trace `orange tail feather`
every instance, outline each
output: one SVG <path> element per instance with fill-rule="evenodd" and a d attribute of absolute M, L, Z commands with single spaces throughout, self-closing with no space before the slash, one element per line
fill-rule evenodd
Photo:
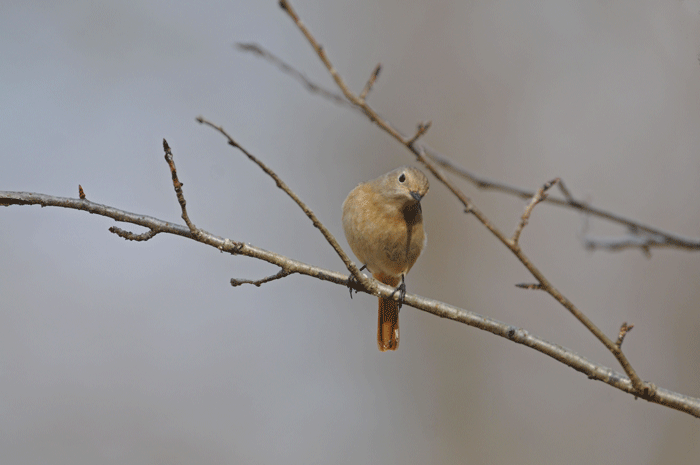
<path fill-rule="evenodd" d="M 380 351 L 397 350 L 399 343 L 399 313 L 398 302 L 381 298 L 379 298 L 378 324 L 377 343 Z"/>

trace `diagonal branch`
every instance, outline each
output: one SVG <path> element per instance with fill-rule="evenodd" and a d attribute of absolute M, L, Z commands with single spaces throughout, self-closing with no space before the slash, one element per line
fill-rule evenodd
<path fill-rule="evenodd" d="M 411 151 L 422 164 L 428 168 L 431 172 L 463 205 L 464 211 L 473 215 L 502 243 L 513 253 L 538 282 L 542 290 L 548 293 L 563 306 L 593 334 L 613 355 L 618 361 L 631 381 L 637 396 L 654 396 L 655 386 L 650 383 L 643 383 L 621 349 L 582 312 L 552 284 L 525 254 L 516 241 L 512 241 L 489 220 L 445 175 L 432 158 L 426 156 L 426 150 L 412 138 L 408 138 L 384 119 L 364 100 L 353 94 L 331 62 L 324 49 L 311 33 L 287 0 L 279 0 L 279 5 L 290 17 L 314 50 L 336 83 L 345 98 L 361 110 L 369 119 Z"/>
<path fill-rule="evenodd" d="M 547 197 L 546 191 L 559 182 L 559 177 L 542 186 L 533 197 L 525 209 L 511 239 L 511 244 L 517 245 L 521 234 L 528 222 L 534 208 L 537 204 L 545 200 Z"/>
<path fill-rule="evenodd" d="M 377 65 L 371 75 L 360 94 L 359 97 L 361 100 L 365 100 L 375 83 L 378 78 L 381 71 L 381 64 L 377 64 Z"/>
<path fill-rule="evenodd" d="M 639 394 L 628 377 L 605 366 L 599 365 L 563 346 L 549 342 L 532 334 L 525 330 L 476 313 L 449 305 L 445 303 L 411 294 L 406 294 L 404 304 L 438 316 L 478 328 L 540 352 L 584 374 L 590 379 L 601 381 L 615 388 L 642 398 L 650 402 L 666 406 L 700 418 L 700 398 L 695 398 L 658 387 L 652 394 Z M 348 285 L 349 276 L 295 260 L 277 253 L 265 250 L 244 242 L 238 242 L 217 236 L 200 229 L 199 237 L 195 237 L 188 227 L 161 220 L 153 217 L 129 212 L 90 201 L 35 193 L 0 191 L 0 205 L 40 205 L 44 207 L 58 207 L 79 210 L 127 223 L 142 226 L 159 233 L 174 234 L 214 247 L 223 252 L 255 258 L 278 266 L 290 274 L 297 273 L 344 286 Z M 387 298 L 394 292 L 394 288 L 377 282 L 377 295 Z M 367 289 L 357 288 L 361 292 L 370 293 Z"/>
<path fill-rule="evenodd" d="M 213 128 L 227 138 L 229 144 L 244 153 L 249 159 L 255 163 L 276 182 L 277 186 L 285 192 L 304 212 L 336 252 L 352 275 L 366 288 L 371 291 L 374 291 L 375 287 L 371 280 L 362 274 L 342 248 L 330 231 L 321 223 L 313 212 L 286 184 L 282 179 L 261 161 L 241 146 L 220 126 L 216 125 L 200 116 L 195 119 L 201 124 L 204 124 Z"/>
<path fill-rule="evenodd" d="M 181 216 L 194 236 L 197 237 L 200 231 L 191 221 L 186 209 L 186 201 L 182 189 L 183 184 L 179 180 L 176 169 L 172 152 L 166 140 L 163 138 L 163 146 L 165 153 L 164 157 L 169 166 L 173 183 L 177 198 L 181 208 L 182 214 Z"/>
<path fill-rule="evenodd" d="M 353 108 L 355 107 L 341 95 L 328 90 L 310 80 L 302 73 L 297 70 L 262 47 L 254 43 L 237 43 L 236 46 L 239 50 L 255 54 L 276 66 L 284 73 L 290 75 L 304 86 L 309 92 L 318 94 L 323 97 L 335 103 Z"/>

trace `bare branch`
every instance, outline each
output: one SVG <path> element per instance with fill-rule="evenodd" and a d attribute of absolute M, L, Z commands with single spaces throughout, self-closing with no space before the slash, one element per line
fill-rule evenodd
<path fill-rule="evenodd" d="M 359 98 L 352 93 L 344 82 L 327 57 L 324 49 L 321 44 L 318 43 L 291 6 L 287 0 L 280 0 L 279 3 L 280 7 L 287 13 L 314 49 L 314 50 L 326 67 L 345 97 L 353 103 L 356 104 L 359 102 Z"/>
<path fill-rule="evenodd" d="M 662 235 L 638 234 L 633 233 L 617 237 L 587 236 L 584 237 L 584 245 L 586 249 L 591 250 L 605 249 L 611 251 L 619 251 L 632 248 L 639 248 L 649 257 L 651 248 L 672 247 L 676 247 L 668 238 Z"/>
<path fill-rule="evenodd" d="M 615 344 L 618 348 L 618 350 L 621 346 L 628 332 L 629 333 L 634 327 L 633 323 L 629 325 L 625 321 L 621 326 L 619 331 L 618 338 Z"/>
<path fill-rule="evenodd" d="M 563 195 L 566 201 L 570 204 L 575 202 L 574 198 L 568 189 L 565 185 L 565 183 L 560 179 L 558 184 L 559 188 Z"/>
<path fill-rule="evenodd" d="M 138 234 L 128 231 L 122 229 L 115 226 L 109 227 L 109 231 L 127 240 L 134 241 L 146 241 L 154 237 L 158 232 L 152 229 L 143 233 Z"/>
<path fill-rule="evenodd" d="M 403 301 L 407 305 L 435 315 L 475 327 L 531 348 L 551 357 L 584 374 L 590 379 L 598 380 L 618 389 L 649 401 L 681 411 L 700 418 L 700 399 L 657 387 L 652 383 L 645 383 L 640 392 L 628 377 L 609 368 L 595 363 L 567 348 L 547 341 L 531 334 L 527 331 L 487 317 L 434 300 L 407 293 Z M 237 242 L 219 237 L 200 229 L 199 237 L 195 237 L 189 228 L 144 215 L 132 213 L 86 200 L 59 197 L 33 193 L 0 191 L 0 205 L 35 205 L 59 207 L 80 210 L 148 228 L 157 232 L 179 235 L 211 246 L 228 253 L 252 257 L 278 266 L 290 274 L 295 273 L 301 274 L 348 287 L 350 276 L 304 263 L 273 252 L 268 251 L 243 242 Z M 388 299 L 396 289 L 392 287 L 376 282 L 376 295 Z M 361 287 L 352 287 L 361 292 L 371 293 Z"/>
<path fill-rule="evenodd" d="M 253 53 L 273 64 L 284 73 L 290 75 L 304 86 L 309 92 L 320 95 L 322 97 L 330 100 L 337 104 L 343 105 L 354 109 L 356 108 L 340 94 L 328 90 L 308 79 L 305 75 L 283 61 L 270 52 L 258 45 L 253 43 L 236 43 L 237 49 L 247 52 Z"/>
<path fill-rule="evenodd" d="M 426 149 L 405 136 L 384 119 L 364 101 L 352 93 L 330 61 L 324 50 L 291 6 L 287 0 L 280 0 L 280 6 L 285 10 L 312 47 L 346 98 L 361 110 L 369 119 L 411 151 L 421 163 L 425 165 L 435 177 L 446 186 L 464 206 L 464 211 L 472 214 L 500 241 L 511 251 L 541 285 L 542 289 L 548 293 L 563 306 L 589 330 L 616 358 L 629 378 L 638 396 L 643 396 L 650 391 L 649 385 L 642 382 L 622 351 L 582 312 L 552 284 L 524 253 L 519 246 L 504 235 L 445 175 L 431 158 L 426 155 Z"/>
<path fill-rule="evenodd" d="M 425 134 L 432 125 L 431 120 L 426 122 L 422 122 L 418 125 L 416 133 L 405 143 L 411 147 L 421 136 Z"/>
<path fill-rule="evenodd" d="M 165 159 L 169 166 L 175 191 L 177 196 L 178 201 L 181 207 L 182 214 L 181 216 L 194 236 L 196 237 L 199 233 L 199 229 L 193 224 L 189 218 L 186 208 L 186 201 L 182 189 L 183 183 L 180 182 L 178 178 L 173 155 L 167 141 L 163 138 L 163 146 L 165 153 Z"/>
<path fill-rule="evenodd" d="M 634 229 L 640 232 L 665 237 L 665 246 L 692 251 L 700 251 L 700 238 L 685 237 L 680 235 L 644 224 L 618 214 L 590 206 L 586 202 L 566 197 L 571 195 L 566 186 L 562 192 L 566 199 L 555 198 L 549 195 L 543 202 L 561 207 L 574 209 L 587 215 L 593 216 Z M 439 164 L 450 172 L 460 175 L 482 189 L 494 190 L 523 198 L 530 198 L 536 193 L 530 190 L 480 176 L 454 163 L 431 149 L 426 148 L 427 153 Z M 563 186 L 560 181 L 559 187 Z"/>
<path fill-rule="evenodd" d="M 290 274 L 292 274 L 285 269 L 283 267 L 279 272 L 273 275 L 264 278 L 259 280 L 242 280 L 231 278 L 230 282 L 233 287 L 237 287 L 246 284 L 251 284 L 259 287 L 263 284 L 272 281 L 284 278 Z"/>
<path fill-rule="evenodd" d="M 207 125 L 215 129 L 227 138 L 229 144 L 244 153 L 249 159 L 255 163 L 276 182 L 277 186 L 285 192 L 304 212 L 316 228 L 320 231 L 331 246 L 339 256 L 347 268 L 357 280 L 369 290 L 373 291 L 375 288 L 371 280 L 362 275 L 359 270 L 342 248 L 332 234 L 318 219 L 311 209 L 283 182 L 281 178 L 262 162 L 236 142 L 223 128 L 212 123 L 200 116 L 196 120 L 201 124 Z"/>
<path fill-rule="evenodd" d="M 373 72 L 364 87 L 359 96 L 360 100 L 365 100 L 368 94 L 371 90 L 377 79 L 380 73 L 381 69 L 381 64 L 377 64 Z"/>
<path fill-rule="evenodd" d="M 511 240 L 512 245 L 517 246 L 519 241 L 519 238 L 524 228 L 527 224 L 533 210 L 536 205 L 544 200 L 547 196 L 546 192 L 554 185 L 558 183 L 561 179 L 557 178 L 544 184 L 536 193 L 532 198 L 528 205 L 527 205 L 518 225 L 517 225 Z"/>
<path fill-rule="evenodd" d="M 542 285 L 537 283 L 517 283 L 519 284 L 515 284 L 515 286 L 522 289 L 531 290 L 543 290 Z"/>

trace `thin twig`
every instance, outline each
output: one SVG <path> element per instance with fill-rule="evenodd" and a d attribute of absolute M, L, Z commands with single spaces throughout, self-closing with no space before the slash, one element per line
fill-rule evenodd
<path fill-rule="evenodd" d="M 541 290 L 543 289 L 541 284 L 535 283 L 517 283 L 519 284 L 515 284 L 515 286 L 522 289 L 531 290 Z"/>
<path fill-rule="evenodd" d="M 109 231 L 127 240 L 134 241 L 146 241 L 154 237 L 158 232 L 152 229 L 143 233 L 138 234 L 133 232 L 124 230 L 115 226 L 109 227 Z"/>
<path fill-rule="evenodd" d="M 360 94 L 359 97 L 361 100 L 365 100 L 368 94 L 371 90 L 377 79 L 380 73 L 381 69 L 381 62 L 375 68 Z"/>
<path fill-rule="evenodd" d="M 273 275 L 263 278 L 259 280 L 243 280 L 231 278 L 230 282 L 233 287 L 240 286 L 244 284 L 252 284 L 259 288 L 262 284 L 276 280 L 281 279 L 291 274 L 286 269 L 282 268 L 279 272 Z"/>
<path fill-rule="evenodd" d="M 530 217 L 533 210 L 536 205 L 544 200 L 547 196 L 546 192 L 554 185 L 560 181 L 559 177 L 544 184 L 536 193 L 526 207 L 524 212 L 510 240 L 513 246 L 518 246 L 519 238 L 523 230 L 528 223 Z"/>
<path fill-rule="evenodd" d="M 628 377 L 609 368 L 595 363 L 567 348 L 547 341 L 531 334 L 527 331 L 487 317 L 434 300 L 407 293 L 404 299 L 405 304 L 438 316 L 472 326 L 534 349 L 584 374 L 590 379 L 599 380 L 613 387 L 652 402 L 678 410 L 700 418 L 700 398 L 695 398 L 648 384 L 649 389 L 641 394 Z M 227 253 L 243 255 L 265 261 L 293 273 L 302 274 L 346 287 L 349 279 L 347 275 L 307 264 L 244 242 L 238 242 L 219 237 L 200 229 L 199 237 L 195 237 L 187 227 L 144 215 L 128 212 L 87 200 L 59 197 L 34 193 L 0 191 L 0 205 L 40 205 L 46 207 L 58 207 L 79 210 L 148 228 L 157 232 L 177 235 L 209 245 Z M 377 282 L 377 295 L 387 298 L 395 291 L 393 287 Z M 369 293 L 366 289 L 357 287 L 357 291 Z"/>
<path fill-rule="evenodd" d="M 576 202 L 574 198 L 569 190 L 566 186 L 564 182 L 560 179 L 558 184 L 559 188 L 563 195 L 566 201 L 570 204 Z"/>
<path fill-rule="evenodd" d="M 584 236 L 584 245 L 586 249 L 591 250 L 605 249 L 611 251 L 619 251 L 632 248 L 638 248 L 648 253 L 651 248 L 673 247 L 664 236 L 659 235 L 635 234 L 627 234 L 627 235 L 611 237 L 595 236 Z"/>
<path fill-rule="evenodd" d="M 700 238 L 687 237 L 647 225 L 615 213 L 591 206 L 586 202 L 572 198 L 563 199 L 550 196 L 543 202 L 545 203 L 576 210 L 588 216 L 593 216 L 637 230 L 640 234 L 644 233 L 665 237 L 664 246 L 693 251 L 700 251 Z M 536 193 L 527 189 L 487 178 L 476 174 L 456 164 L 433 150 L 426 147 L 426 152 L 441 166 L 449 171 L 466 179 L 481 189 L 494 190 L 526 199 L 530 198 Z"/>
<path fill-rule="evenodd" d="M 425 134 L 432 125 L 431 120 L 426 122 L 421 122 L 418 126 L 416 132 L 406 143 L 406 145 L 412 146 L 421 136 Z"/>
<path fill-rule="evenodd" d="M 627 334 L 628 333 L 634 328 L 634 324 L 627 324 L 627 322 L 624 322 L 621 326 L 619 331 L 618 338 L 615 344 L 618 348 L 618 349 L 622 347 L 621 346 Z"/>
<path fill-rule="evenodd" d="M 166 140 L 163 138 L 163 148 L 165 152 L 164 157 L 169 166 L 176 195 L 181 208 L 182 214 L 181 216 L 194 236 L 199 235 L 199 229 L 191 222 L 186 209 L 186 201 L 182 189 L 183 184 L 179 181 L 172 152 Z"/>
<path fill-rule="evenodd" d="M 309 92 L 317 94 L 338 104 L 353 108 L 355 107 L 341 95 L 326 89 L 308 79 L 304 74 L 300 72 L 257 44 L 251 43 L 236 43 L 237 49 L 247 52 L 253 53 L 275 65 L 283 72 L 291 76 L 303 85 Z"/>

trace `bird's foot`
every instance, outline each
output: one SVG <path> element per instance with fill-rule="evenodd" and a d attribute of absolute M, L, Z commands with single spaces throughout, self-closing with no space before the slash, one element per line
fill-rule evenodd
<path fill-rule="evenodd" d="M 357 290 L 358 289 L 352 289 L 357 286 L 359 284 L 357 280 L 354 275 L 350 274 L 349 278 L 348 279 L 347 286 L 349 290 L 351 299 L 352 299 L 353 291 L 354 290 L 357 294 Z M 360 272 L 366 269 L 366 265 L 363 265 L 359 270 Z"/>
<path fill-rule="evenodd" d="M 398 306 L 399 311 L 400 309 L 403 304 L 406 293 L 406 287 L 403 273 L 401 276 L 401 282 L 398 287 L 395 288 L 395 289 L 390 296 L 390 298 L 394 298 L 394 294 L 399 293 Z"/>

